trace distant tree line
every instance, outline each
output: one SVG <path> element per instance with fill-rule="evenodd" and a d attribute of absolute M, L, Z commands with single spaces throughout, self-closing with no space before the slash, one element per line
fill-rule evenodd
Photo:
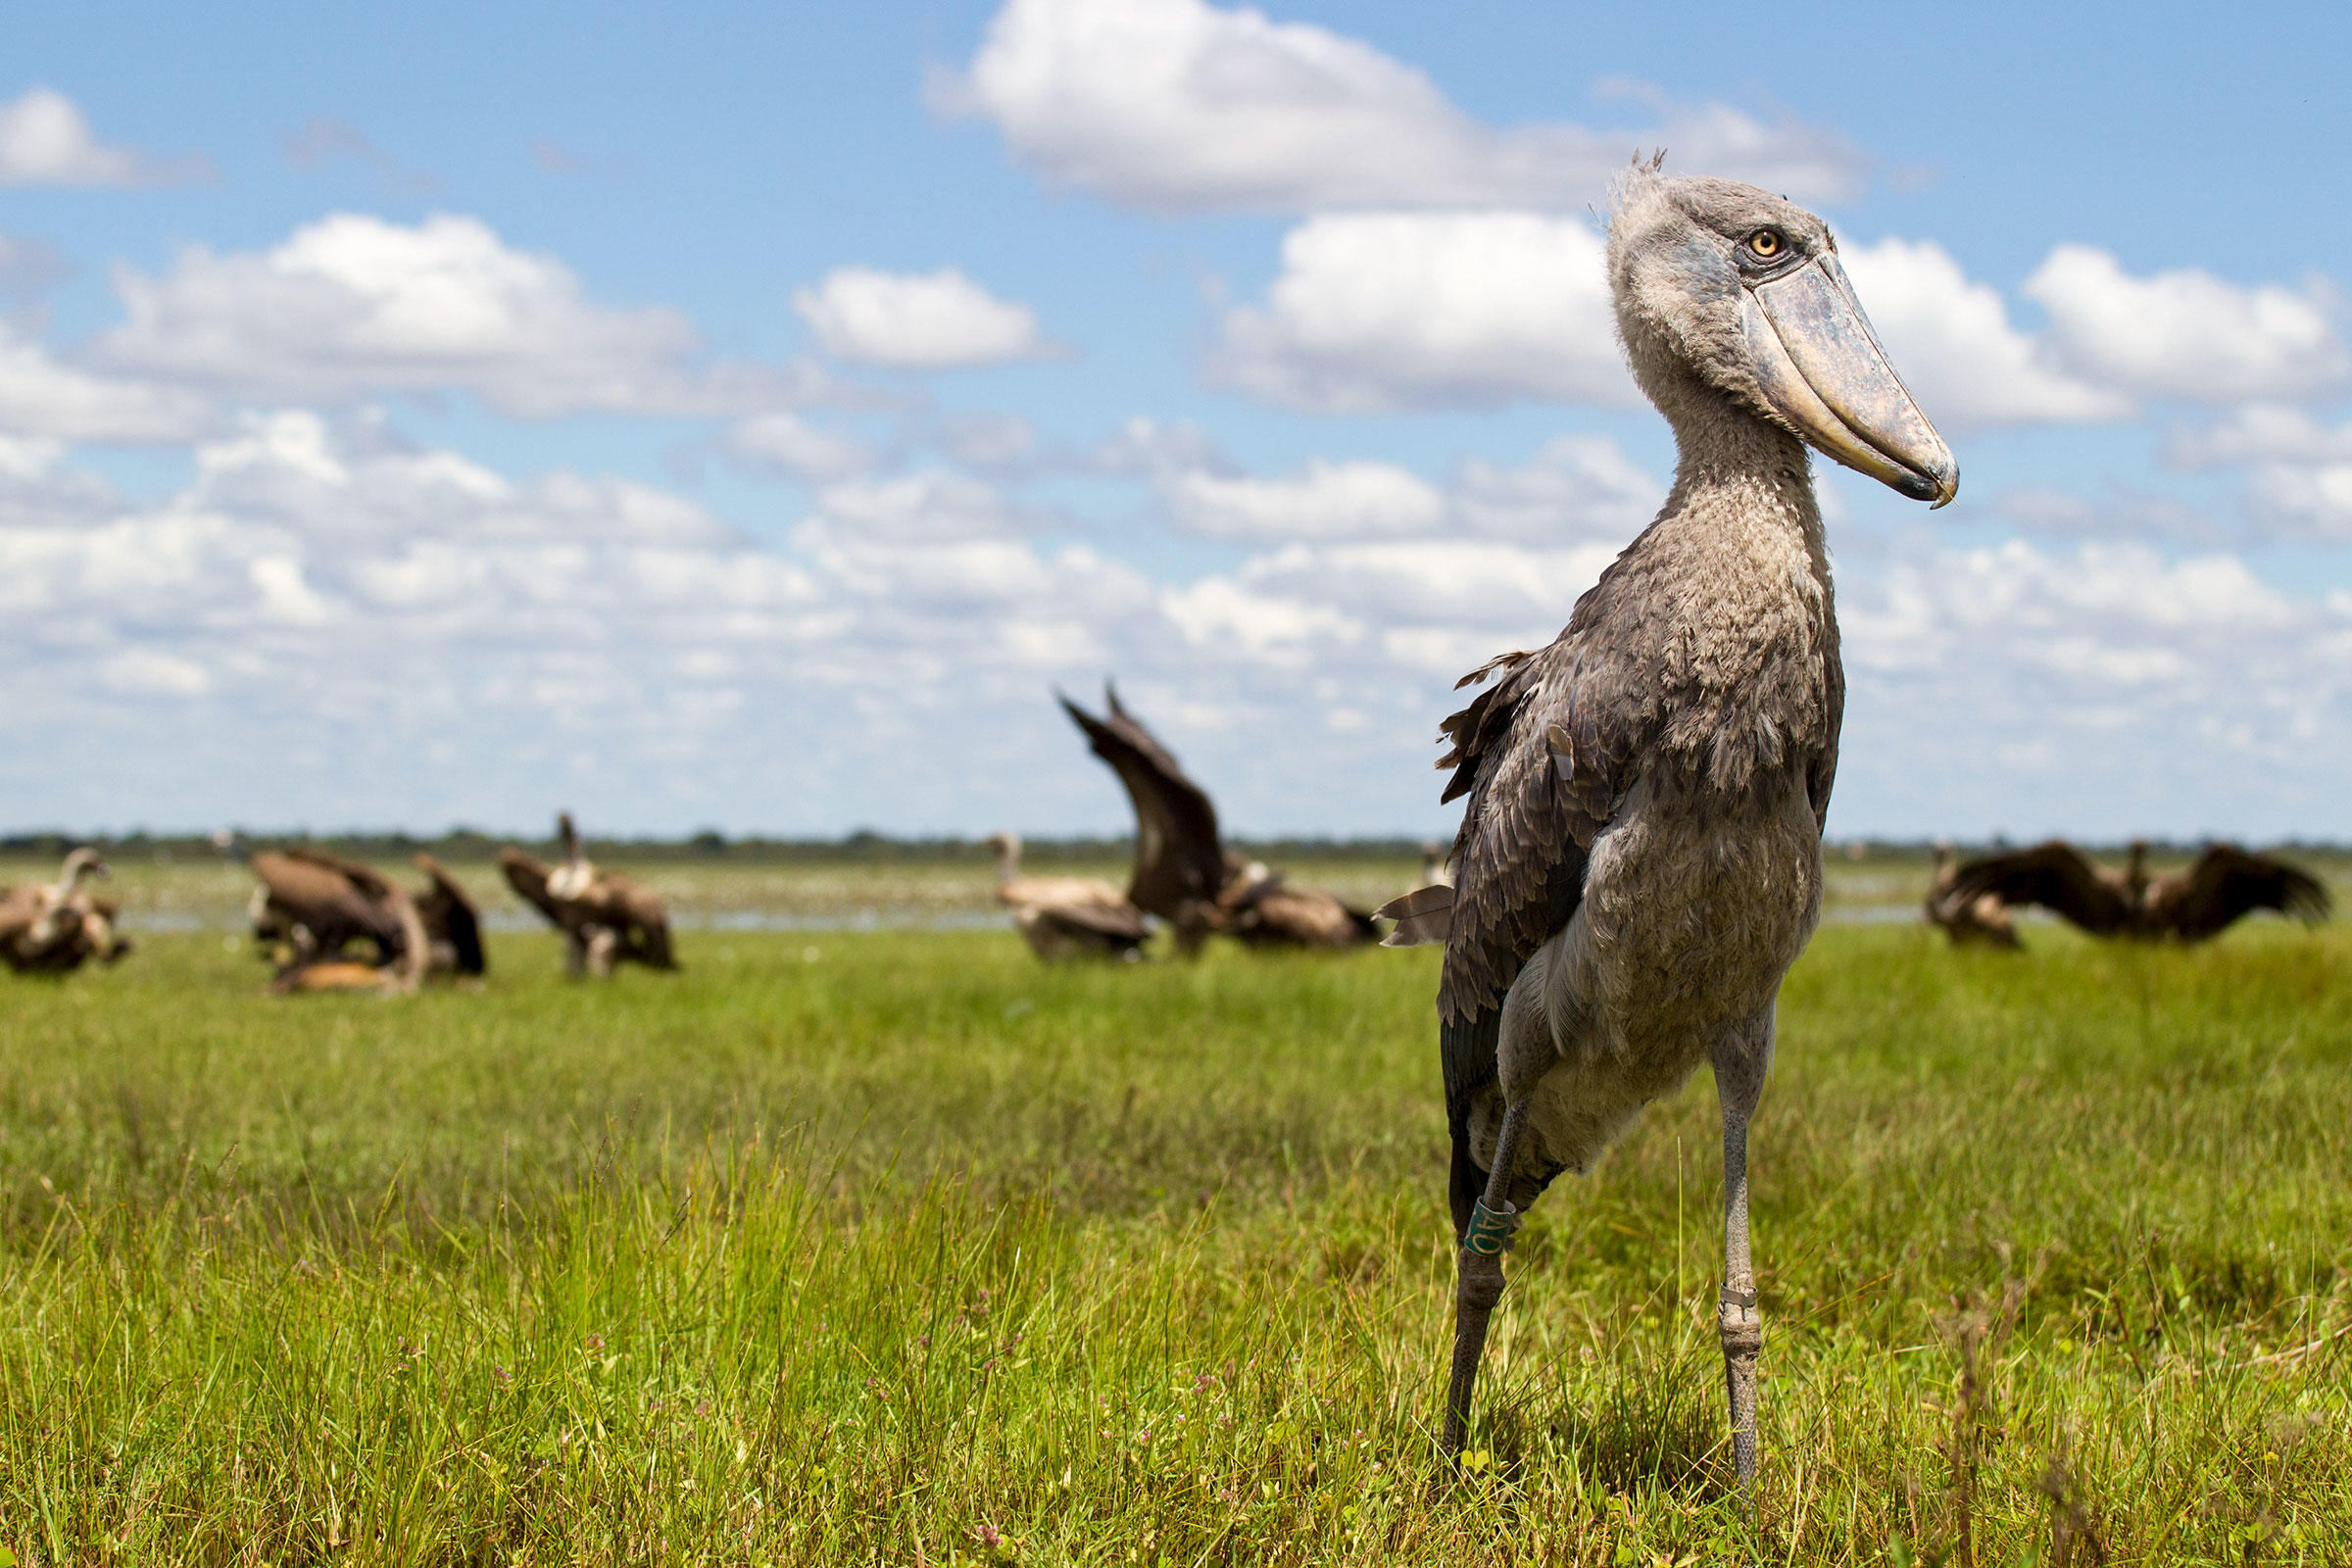
<path fill-rule="evenodd" d="M 994 858 L 977 840 L 944 835 L 904 837 L 863 829 L 836 838 L 780 838 L 725 835 L 714 828 L 676 838 L 589 839 L 588 852 L 598 861 L 620 863 L 705 859 L 742 865 L 981 862 Z M 313 844 L 344 857 L 370 861 L 402 861 L 420 849 L 449 863 L 487 863 L 509 843 L 545 856 L 556 852 L 554 841 L 458 828 L 432 838 L 396 832 L 240 829 L 251 845 Z M 118 859 L 206 860 L 220 855 L 210 835 L 134 832 L 119 835 L 74 835 L 59 829 L 0 834 L 0 856 L 48 859 L 85 843 Z M 1273 863 L 1417 858 L 1423 840 L 1404 836 L 1345 838 L 1227 839 L 1234 852 Z M 1120 837 L 1024 837 L 1024 858 L 1031 863 L 1122 861 L 1132 856 L 1132 839 Z M 1846 840 L 1829 846 L 1832 860 L 1900 862 L 1929 858 L 1931 840 Z M 2336 842 L 2289 840 L 2274 847 L 2285 853 L 2331 858 L 2352 853 Z M 2204 841 L 2151 841 L 2151 856 L 2160 860 L 2194 856 Z M 1985 844 L 1957 846 L 1962 855 L 2011 846 L 1997 838 Z M 2092 854 L 2123 856 L 2124 846 L 2084 845 Z"/>

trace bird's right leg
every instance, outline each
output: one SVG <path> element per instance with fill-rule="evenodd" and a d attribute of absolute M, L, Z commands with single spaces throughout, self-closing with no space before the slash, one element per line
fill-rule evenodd
<path fill-rule="evenodd" d="M 611 928 L 599 926 L 594 928 L 588 944 L 588 969 L 593 977 L 601 979 L 611 977 L 619 946 L 619 934 Z"/>
<path fill-rule="evenodd" d="M 1477 1373 L 1482 1357 L 1491 1317 L 1506 1287 L 1500 1256 L 1510 1249 L 1522 1217 L 1507 1200 L 1514 1161 L 1525 1120 L 1524 1103 L 1506 1106 L 1485 1195 L 1476 1204 L 1461 1238 L 1457 1261 L 1457 1308 L 1455 1341 L 1442 1449 L 1448 1458 L 1459 1454 L 1464 1445 Z"/>
<path fill-rule="evenodd" d="M 568 977 L 576 979 L 582 977 L 587 971 L 588 947 L 585 935 L 576 928 L 564 931 L 565 945 L 565 972 Z"/>

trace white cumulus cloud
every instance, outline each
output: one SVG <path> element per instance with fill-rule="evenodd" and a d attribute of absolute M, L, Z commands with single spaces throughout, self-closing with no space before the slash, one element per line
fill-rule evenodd
<path fill-rule="evenodd" d="M 1491 538 L 1552 546 L 1629 539 L 1651 519 L 1665 489 L 1605 437 L 1571 435 L 1554 438 L 1522 466 L 1467 458 L 1442 487 L 1397 465 L 1378 461 L 1311 462 L 1297 473 L 1269 477 L 1188 468 L 1164 471 L 1158 479 L 1161 496 L 1177 528 L 1190 533 L 1269 544 L 1363 541 L 1405 538 Z"/>
<path fill-rule="evenodd" d="M 698 334 L 684 314 L 667 307 L 615 308 L 590 300 L 576 275 L 556 257 L 514 249 L 477 218 L 439 214 L 413 225 L 347 212 L 306 225 L 268 252 L 220 254 L 192 246 L 160 277 L 118 267 L 114 278 L 126 318 L 96 342 L 99 362 L 118 369 L 192 382 L 255 401 L 345 401 L 387 390 L 470 389 L 504 412 L 537 416 L 588 410 L 652 413 L 721 413 L 768 407 L 809 395 L 808 376 L 758 366 L 697 366 Z"/>
<path fill-rule="evenodd" d="M 127 147 L 100 142 L 80 108 L 65 94 L 47 86 L 32 87 L 12 103 L 0 104 L 0 186 L 126 186 L 161 183 L 201 175 L 204 165 L 194 160 L 160 160 Z"/>
<path fill-rule="evenodd" d="M 2297 289 L 2275 283 L 2241 287 L 2193 269 L 2171 270 L 2143 277 L 2129 274 L 2111 254 L 2091 246 L 2070 243 L 2055 248 L 2023 287 L 2049 315 L 2049 341 L 2065 368 L 2125 392 L 2208 402 L 2295 400 L 2342 385 L 2352 363 L 2336 325 L 2337 301 L 2332 287 L 2316 279 Z"/>
<path fill-rule="evenodd" d="M 2117 391 L 2072 376 L 2051 363 L 2048 351 L 2011 323 L 2002 295 L 1989 284 L 1969 279 L 1956 260 L 1935 242 L 1888 238 L 1872 245 L 1847 248 L 1840 255 L 1873 324 L 1898 370 L 1933 420 L 1958 427 L 2118 419 L 2132 414 L 2132 400 Z"/>
<path fill-rule="evenodd" d="M 0 431 L 86 442 L 168 443 L 191 439 L 212 429 L 219 419 L 211 399 L 185 388 L 97 372 L 60 362 L 42 345 L 0 323 Z"/>
<path fill-rule="evenodd" d="M 1636 391 L 1620 357 L 1604 274 L 1602 241 L 1586 220 L 1516 212 L 1446 214 L 1331 214 L 1308 219 L 1284 237 L 1281 270 L 1262 303 L 1228 310 L 1207 368 L 1214 379 L 1285 406 L 1330 412 L 1358 412 L 1534 399 L 1611 404 L 1632 402 Z"/>
<path fill-rule="evenodd" d="M 1167 211 L 1238 208 L 1281 211 L 1356 206 L 1575 206 L 1592 199 L 1640 145 L 1674 147 L 1680 166 L 1753 180 L 1804 200 L 1844 199 L 1861 186 L 1866 162 L 1845 137 L 1785 118 L 1771 122 L 1721 104 L 1680 106 L 1645 88 L 1616 84 L 1618 96 L 1642 98 L 1656 119 L 1643 129 L 1597 129 L 1563 122 L 1495 128 L 1455 108 L 1424 74 L 1358 40 L 1314 24 L 1277 23 L 1255 8 L 1220 8 L 1195 0 L 1007 0 L 966 72 L 936 76 L 931 97 L 941 109 L 984 116 L 999 126 L 1017 158 L 1054 179 L 1127 204 Z"/>
<path fill-rule="evenodd" d="M 977 367 L 1036 357 L 1048 351 L 1035 312 L 1026 305 L 1000 299 L 954 268 L 921 274 L 892 273 L 860 266 L 835 269 L 814 287 L 795 291 L 793 305 L 825 352 L 844 361 L 889 368 L 932 369 Z"/>

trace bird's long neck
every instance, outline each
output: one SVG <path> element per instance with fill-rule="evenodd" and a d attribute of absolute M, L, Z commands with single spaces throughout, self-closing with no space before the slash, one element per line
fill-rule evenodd
<path fill-rule="evenodd" d="M 1807 450 L 1797 438 L 1743 408 L 1719 391 L 1691 378 L 1658 398 L 1658 405 L 1674 429 L 1679 450 L 1675 481 L 1663 514 L 1700 519 L 1718 529 L 1740 527 L 1790 532 L 1801 538 L 1810 554 L 1826 558 Z"/>
<path fill-rule="evenodd" d="M 1008 835 L 1000 841 L 997 873 L 997 879 L 1000 886 L 1007 885 L 1017 879 L 1020 845 L 1018 840 Z"/>

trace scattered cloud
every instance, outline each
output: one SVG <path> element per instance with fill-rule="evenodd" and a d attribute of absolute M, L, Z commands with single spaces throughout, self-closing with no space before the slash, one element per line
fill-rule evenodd
<path fill-rule="evenodd" d="M 1896 368 L 1934 420 L 1959 428 L 2028 423 L 2122 419 L 2134 412 L 2131 397 L 2076 377 L 2054 367 L 2048 350 L 2011 323 L 2005 302 L 1993 286 L 1968 278 L 1955 259 L 1935 242 L 1886 238 L 1873 245 L 1848 247 L 1840 253 L 1857 292 Z"/>
<path fill-rule="evenodd" d="M 787 411 L 772 411 L 741 420 L 729 430 L 723 443 L 729 454 L 752 466 L 805 480 L 837 480 L 864 471 L 874 462 L 874 455 L 857 440 L 812 426 L 797 415 Z"/>
<path fill-rule="evenodd" d="M 1162 492 L 1177 527 L 1212 537 L 1250 539 L 1356 539 L 1430 533 L 1443 523 L 1446 499 L 1438 489 L 1404 467 L 1382 462 L 1315 462 L 1297 477 L 1275 478 L 1186 472 L 1170 476 Z"/>
<path fill-rule="evenodd" d="M 1443 488 L 1396 465 L 1378 461 L 1313 462 L 1296 475 L 1267 477 L 1188 469 L 1161 474 L 1159 489 L 1176 527 L 1199 535 L 1268 543 L 1360 542 L 1397 538 L 1498 539 L 1554 547 L 1597 541 L 1622 545 L 1650 520 L 1665 490 L 1606 437 L 1565 436 L 1554 439 L 1522 467 L 1467 459 Z"/>
<path fill-rule="evenodd" d="M 2316 278 L 2297 288 L 2272 283 L 2241 287 L 2191 268 L 2132 276 L 2110 253 L 2084 244 L 2067 244 L 2056 247 L 2024 285 L 2024 293 L 2048 312 L 2050 347 L 2065 368 L 2126 393 L 2218 403 L 2293 400 L 2340 387 L 2352 369 L 2352 359 L 2337 329 L 2338 301 L 2332 285 Z"/>
<path fill-rule="evenodd" d="M 1310 24 L 1277 24 L 1255 9 L 1224 9 L 1194 0 L 1007 0 L 965 72 L 934 74 L 929 97 L 941 111 L 985 117 L 999 127 L 1016 157 L 1054 180 L 1130 205 L 1165 212 L 1236 209 L 1286 211 L 1377 206 L 1573 208 L 1592 199 L 1640 146 L 1673 146 L 1682 166 L 1762 182 L 1803 200 L 1843 200 L 1862 187 L 1868 164 L 1844 136 L 1784 117 L 1769 122 L 1722 104 L 1683 105 L 1642 84 L 1607 83 L 1614 96 L 1639 100 L 1653 119 L 1642 128 L 1601 129 L 1561 122 L 1496 128 L 1454 107 L 1427 75 L 1360 41 Z"/>
<path fill-rule="evenodd" d="M 1622 405 L 1637 395 L 1620 356 L 1605 281 L 1601 239 L 1586 220 L 1516 212 L 1442 214 L 1335 214 L 1310 218 L 1285 235 L 1281 270 L 1262 303 L 1227 310 L 1206 368 L 1210 379 L 1278 404 L 1319 412 L 1353 413 L 1455 405 L 1492 405 L 1519 398 Z"/>
<path fill-rule="evenodd" d="M 2036 533 L 2087 538 L 2159 539 L 2209 546 L 2221 542 L 2227 535 L 2207 514 L 2175 499 L 2142 490 L 2117 489 L 2099 499 L 2041 487 L 2023 487 L 1995 495 L 1984 509 L 1990 515 Z"/>
<path fill-rule="evenodd" d="M 83 112 L 65 94 L 47 86 L 32 87 L 12 103 L 0 104 L 0 186 L 117 187 L 167 184 L 205 176 L 210 169 L 199 159 L 159 159 L 131 148 L 99 142 Z"/>
<path fill-rule="evenodd" d="M 727 414 L 806 402 L 819 395 L 824 378 L 810 368 L 701 363 L 699 335 L 683 313 L 667 307 L 616 308 L 590 300 L 576 275 L 555 257 L 513 249 L 479 219 L 440 214 L 409 225 L 366 214 L 343 213 L 308 224 L 268 252 L 219 254 L 194 245 L 159 277 L 120 266 L 113 276 L 126 318 L 98 338 L 94 354 L 107 368 L 196 384 L 252 402 L 337 404 L 397 391 L 470 390 L 504 413 L 535 417 L 589 411 L 658 414 Z"/>
<path fill-rule="evenodd" d="M 996 297 L 953 267 L 924 274 L 891 273 L 860 266 L 833 270 L 817 286 L 795 291 L 792 304 L 826 354 L 853 363 L 897 368 L 935 369 L 979 367 L 1040 357 L 1050 351 L 1032 308 Z"/>
<path fill-rule="evenodd" d="M 356 163 L 371 171 L 386 193 L 403 196 L 433 195 L 443 183 L 435 173 L 403 166 L 350 122 L 333 117 L 315 117 L 284 140 L 283 151 L 288 162 L 298 168 L 314 168 L 340 162 Z"/>
<path fill-rule="evenodd" d="M 2256 836 L 2343 830 L 2333 783 L 2346 760 L 2336 741 L 2352 722 L 2352 598 L 2290 592 L 2264 583 L 2237 557 L 2216 553 L 2173 558 L 2144 544 L 2097 541 L 2058 550 L 2013 541 L 1971 551 L 1913 545 L 1871 575 L 1841 583 L 1840 604 L 1850 689 L 1842 771 L 1866 774 L 1890 825 L 1936 821 L 1952 834 L 2227 830 Z M 2183 819 L 2195 801 L 2214 815 Z"/>
<path fill-rule="evenodd" d="M 211 399 L 188 389 L 86 370 L 58 361 L 41 343 L 0 324 L 0 432 L 102 443 L 158 444 L 187 441 L 217 428 L 219 416 Z"/>
<path fill-rule="evenodd" d="M 2166 461 L 2183 467 L 2220 466 L 2264 460 L 2282 463 L 2352 463 L 2352 423 L 2331 426 L 2321 423 L 2308 410 L 2272 404 L 2252 404 L 2240 408 L 2219 422 L 2202 428 L 2174 430 L 2164 448 Z"/>

